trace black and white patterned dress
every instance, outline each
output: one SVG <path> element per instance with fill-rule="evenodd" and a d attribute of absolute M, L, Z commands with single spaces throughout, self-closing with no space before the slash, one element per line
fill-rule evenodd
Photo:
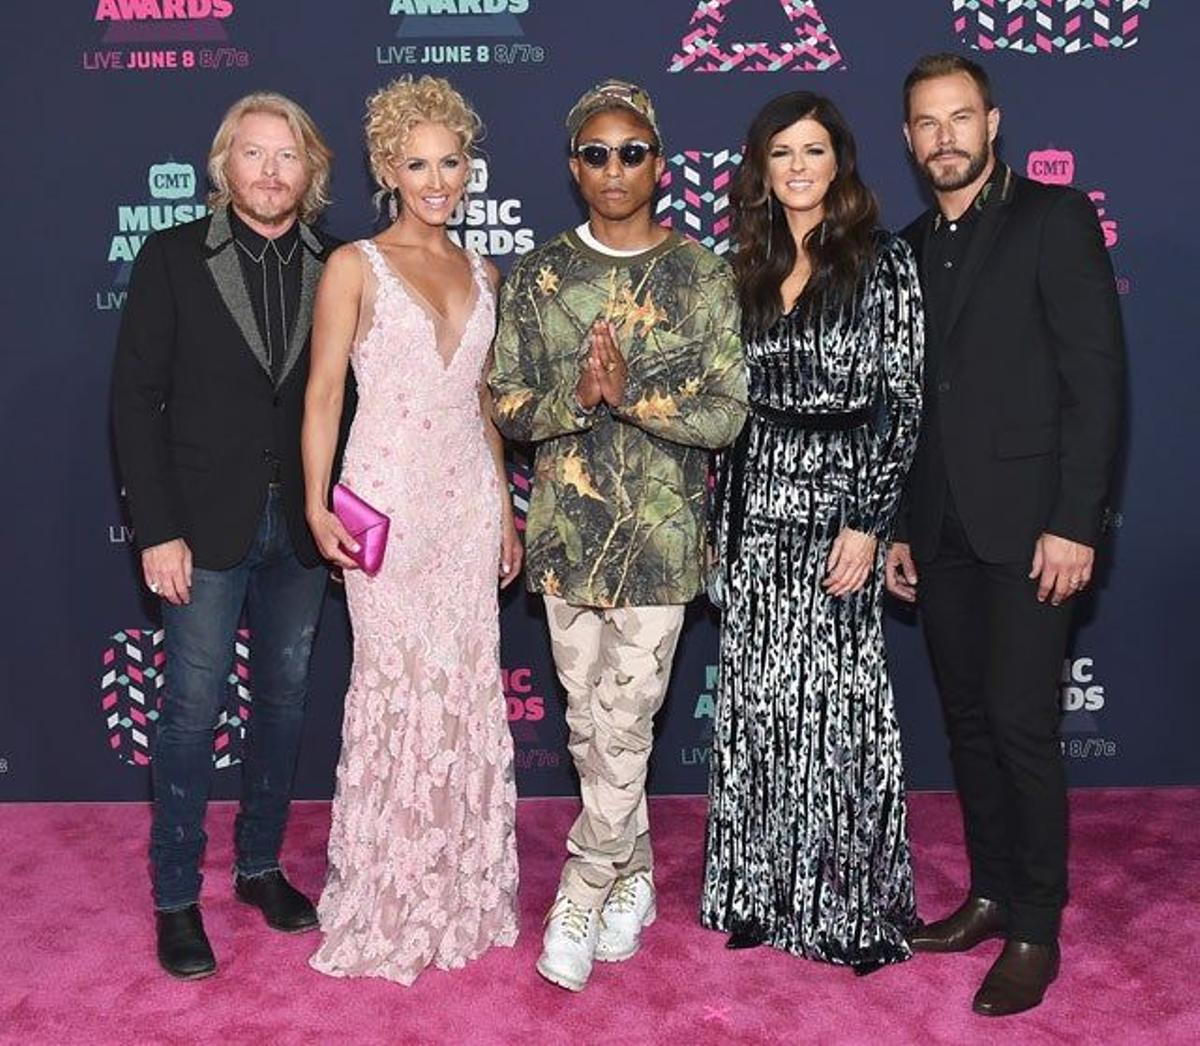
<path fill-rule="evenodd" d="M 704 926 L 725 930 L 755 925 L 775 947 L 810 958 L 859 966 L 898 961 L 910 955 L 903 936 L 916 917 L 906 823 L 900 739 L 885 658 L 881 613 L 885 544 L 919 432 L 924 329 L 917 268 L 905 242 L 879 232 L 874 263 L 862 276 L 852 300 L 841 305 L 803 301 L 768 331 L 745 345 L 752 412 L 738 447 L 721 461 L 717 543 L 726 568 L 702 913 Z M 821 588 L 832 544 L 843 525 L 880 536 L 875 567 L 860 592 L 834 599 Z"/>

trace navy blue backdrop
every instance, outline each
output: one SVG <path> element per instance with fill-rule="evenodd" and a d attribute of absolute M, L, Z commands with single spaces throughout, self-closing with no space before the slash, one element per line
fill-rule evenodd
<path fill-rule="evenodd" d="M 375 228 L 360 125 L 367 94 L 402 73 L 446 74 L 474 101 L 489 128 L 460 235 L 506 268 L 513 257 L 581 216 L 566 173 L 563 114 L 588 84 L 614 73 L 646 84 L 658 105 L 670 160 L 659 215 L 719 251 L 728 250 L 727 184 L 748 119 L 769 96 L 802 86 L 832 95 L 856 129 L 865 176 L 880 196 L 888 225 L 899 228 L 924 205 L 900 138 L 900 83 L 913 58 L 929 50 L 972 49 L 994 75 L 1003 112 L 1002 154 L 1018 171 L 1088 190 L 1100 211 L 1118 277 L 1131 355 L 1130 436 L 1098 584 L 1083 600 L 1078 633 L 1063 674 L 1064 746 L 1074 784 L 1164 784 L 1200 782 L 1194 598 L 1200 576 L 1193 524 L 1200 506 L 1190 454 L 1199 434 L 1192 404 L 1200 375 L 1195 241 L 1196 93 L 1190 67 L 1200 29 L 1200 6 L 1164 0 L 912 0 L 872 3 L 855 0 L 502 0 L 80 0 L 22 6 L 6 18 L 1 69 L 7 130 L 3 217 L 7 276 L 1 283 L 5 335 L 0 364 L 0 432 L 6 493 L 0 527 L 5 560 L 0 622 L 0 799 L 142 799 L 148 795 L 147 759 L 164 667 L 155 609 L 141 590 L 108 437 L 107 384 L 130 263 L 147 232 L 204 214 L 206 147 L 227 104 L 252 89 L 273 88 L 294 96 L 315 116 L 337 153 L 328 228 L 349 239 Z M 561 701 L 537 603 L 520 592 L 503 599 L 503 663 L 522 794 L 571 792 Z M 650 785 L 658 792 L 697 792 L 705 787 L 714 684 L 715 621 L 704 606 L 692 608 L 659 734 Z M 889 610 L 888 634 L 911 786 L 925 789 L 950 783 L 937 706 L 917 622 Z M 344 601 L 331 595 L 324 612 L 297 792 L 310 798 L 330 795 L 349 651 Z M 217 795 L 236 795 L 239 753 L 252 701 L 252 637 L 241 636 L 215 749 Z M 514 490 L 521 500 L 529 474 L 514 460 Z"/>

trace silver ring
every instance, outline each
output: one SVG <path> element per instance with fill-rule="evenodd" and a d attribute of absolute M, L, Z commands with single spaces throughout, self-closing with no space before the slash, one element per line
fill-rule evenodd
<path fill-rule="evenodd" d="M 159 594 L 160 588 L 159 584 L 156 582 L 152 582 L 148 584 L 148 588 L 151 593 L 156 595 Z"/>

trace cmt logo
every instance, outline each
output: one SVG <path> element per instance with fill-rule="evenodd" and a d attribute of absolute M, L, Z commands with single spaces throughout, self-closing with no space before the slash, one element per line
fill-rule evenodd
<path fill-rule="evenodd" d="M 1052 149 L 1030 152 L 1027 161 L 1027 174 L 1031 179 L 1054 185 L 1072 185 L 1075 174 L 1075 158 L 1071 151 Z"/>
<path fill-rule="evenodd" d="M 150 166 L 148 174 L 148 184 L 151 196 L 156 199 L 181 199 L 195 197 L 196 185 L 195 169 L 190 165 L 170 162 Z"/>
<path fill-rule="evenodd" d="M 727 149 L 715 152 L 685 151 L 670 157 L 660 183 L 660 194 L 656 206 L 656 217 L 663 226 L 675 229 L 719 255 L 725 254 L 730 248 L 731 216 L 728 197 L 729 186 L 742 158 L 741 152 Z"/>
<path fill-rule="evenodd" d="M 101 655 L 100 695 L 99 709 L 103 718 L 108 747 L 119 760 L 133 766 L 149 766 L 153 738 L 164 700 L 163 690 L 167 665 L 163 630 L 125 629 L 112 634 Z M 216 768 L 221 769 L 240 763 L 252 702 L 250 687 L 250 633 L 240 628 L 235 636 L 233 666 L 228 678 L 225 699 L 214 729 L 213 761 Z"/>
<path fill-rule="evenodd" d="M 982 51 L 1011 50 L 1029 54 L 1072 54 L 1091 49 L 1122 50 L 1138 44 L 1143 12 L 1149 11 L 1152 0 L 1007 0 L 951 0 L 955 31 L 966 46 Z"/>
<path fill-rule="evenodd" d="M 486 161 L 479 157 L 471 158 L 466 188 L 466 193 L 483 193 L 487 190 L 490 178 L 489 169 Z"/>
<path fill-rule="evenodd" d="M 149 233 L 203 217 L 210 210 L 204 203 L 196 201 L 197 183 L 195 168 L 191 165 L 169 160 L 149 167 L 146 177 L 150 198 L 156 202 L 118 203 L 116 210 L 116 230 L 109 242 L 107 261 L 120 264 L 116 282 L 121 288 L 127 284 L 131 265 Z"/>
<path fill-rule="evenodd" d="M 1075 180 L 1076 163 L 1074 154 L 1070 151 L 1052 148 L 1032 151 L 1028 154 L 1026 172 L 1031 179 L 1053 185 L 1073 185 Z M 1107 215 L 1107 193 L 1099 189 L 1093 189 L 1087 193 L 1097 210 L 1106 245 L 1110 249 L 1116 246 L 1120 239 L 1119 221 Z"/>
<path fill-rule="evenodd" d="M 745 8 L 750 2 L 771 7 L 778 5 L 782 10 L 782 27 L 791 27 L 792 34 L 776 42 L 730 41 L 724 31 L 724 25 L 732 11 L 735 0 L 698 0 L 686 30 L 668 67 L 669 72 L 725 73 L 733 71 L 763 73 L 783 71 L 818 72 L 846 68 L 845 60 L 829 31 L 815 0 L 736 0 Z"/>

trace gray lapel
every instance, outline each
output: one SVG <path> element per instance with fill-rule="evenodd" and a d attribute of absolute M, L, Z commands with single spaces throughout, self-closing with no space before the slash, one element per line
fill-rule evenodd
<path fill-rule="evenodd" d="M 266 347 L 258 327 L 237 256 L 226 208 L 218 208 L 213 212 L 205 247 L 215 252 L 206 261 L 221 297 L 243 336 L 247 345 L 269 378 L 271 373 Z"/>
<path fill-rule="evenodd" d="M 280 371 L 279 385 L 283 384 L 302 352 L 310 333 L 316 288 L 325 263 L 319 257 L 322 247 L 319 240 L 309 227 L 301 223 L 299 229 L 301 240 L 305 249 L 301 255 L 301 285 L 297 312 L 285 358 Z"/>

